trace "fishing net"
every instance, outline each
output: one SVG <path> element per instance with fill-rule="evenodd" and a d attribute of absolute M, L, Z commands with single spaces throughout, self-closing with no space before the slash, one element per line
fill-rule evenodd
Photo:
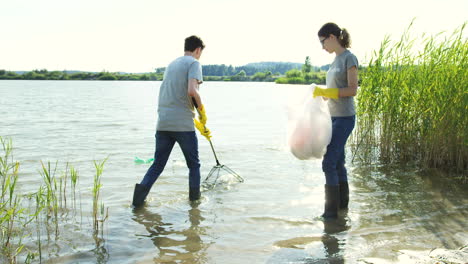
<path fill-rule="evenodd" d="M 206 190 L 212 189 L 221 183 L 225 183 L 228 184 L 232 182 L 242 182 L 245 180 L 241 176 L 225 165 L 221 164 L 218 159 L 211 140 L 211 136 L 207 136 L 202 133 L 203 136 L 209 141 L 214 157 L 216 161 L 216 165 L 211 169 L 208 175 L 202 183 L 202 187 Z M 193 97 L 192 100 L 193 104 L 199 115 L 200 116 L 205 115 L 200 112 L 196 101 Z M 198 121 L 198 125 L 202 126 L 202 128 L 196 128 L 199 129 L 203 129 L 210 134 L 209 130 L 203 124 Z M 197 120 L 194 120 L 196 127 L 197 125 Z"/>
<path fill-rule="evenodd" d="M 225 165 L 220 164 L 213 146 L 212 142 L 208 139 L 216 161 L 216 165 L 211 169 L 207 177 L 203 180 L 202 186 L 206 189 L 212 189 L 216 186 L 220 184 L 228 184 L 232 182 L 244 182 L 244 180 L 241 176 L 231 169 Z"/>

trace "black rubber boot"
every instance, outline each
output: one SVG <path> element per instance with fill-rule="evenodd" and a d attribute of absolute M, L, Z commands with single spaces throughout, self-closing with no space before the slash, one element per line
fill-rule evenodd
<path fill-rule="evenodd" d="M 339 193 L 340 199 L 339 208 L 342 209 L 346 209 L 348 208 L 349 200 L 349 187 L 348 182 L 340 182 L 339 185 Z"/>
<path fill-rule="evenodd" d="M 199 199 L 200 197 L 200 188 L 192 187 L 194 188 L 189 188 L 189 200 L 191 201 L 195 201 Z"/>
<path fill-rule="evenodd" d="M 322 216 L 325 220 L 334 219 L 338 218 L 338 214 L 339 194 L 339 187 L 338 185 L 334 186 L 325 184 L 325 201 L 324 212 Z"/>
<path fill-rule="evenodd" d="M 150 190 L 151 189 L 146 186 L 141 184 L 136 184 L 135 187 L 133 196 L 133 200 L 132 205 L 135 207 L 140 207 L 144 202 Z"/>

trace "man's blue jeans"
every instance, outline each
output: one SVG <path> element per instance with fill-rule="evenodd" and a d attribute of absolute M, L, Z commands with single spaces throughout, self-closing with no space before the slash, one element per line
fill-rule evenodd
<path fill-rule="evenodd" d="M 186 163 L 189 170 L 189 188 L 200 188 L 200 165 L 198 153 L 198 142 L 195 131 L 187 132 L 157 131 L 155 136 L 156 138 L 156 148 L 154 158 L 154 162 L 148 170 L 141 183 L 141 184 L 151 188 L 162 172 L 163 171 L 175 143 L 176 142 L 178 143 L 185 157 Z"/>
<path fill-rule="evenodd" d="M 322 162 L 322 169 L 325 174 L 326 180 L 326 185 L 339 185 L 339 182 L 347 182 L 347 172 L 345 166 L 345 145 L 349 136 L 354 128 L 355 124 L 355 116 L 339 117 L 332 117 L 332 138 L 330 143 L 327 147 L 327 150 Z"/>

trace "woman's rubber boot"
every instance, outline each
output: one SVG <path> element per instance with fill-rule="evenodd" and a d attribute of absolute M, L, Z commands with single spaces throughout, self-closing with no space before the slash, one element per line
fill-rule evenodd
<path fill-rule="evenodd" d="M 339 195 L 340 199 L 339 208 L 342 209 L 346 209 L 348 208 L 349 200 L 349 187 L 348 182 L 340 182 L 339 185 Z"/>
<path fill-rule="evenodd" d="M 195 187 L 191 188 L 193 187 L 189 188 L 189 200 L 191 201 L 195 201 L 199 199 L 200 197 L 200 190 L 199 186 L 198 188 Z"/>
<path fill-rule="evenodd" d="M 132 205 L 136 208 L 142 206 L 150 190 L 151 189 L 146 186 L 141 184 L 136 184 L 135 187 L 133 196 L 133 200 Z"/>
<path fill-rule="evenodd" d="M 339 187 L 338 185 L 334 186 L 325 184 L 325 201 L 324 212 L 322 216 L 325 220 L 329 220 L 336 219 L 338 216 L 338 210 L 340 195 L 339 191 Z"/>

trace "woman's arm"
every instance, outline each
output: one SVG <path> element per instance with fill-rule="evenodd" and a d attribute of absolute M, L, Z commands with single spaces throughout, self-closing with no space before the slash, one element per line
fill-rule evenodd
<path fill-rule="evenodd" d="M 353 66 L 347 70 L 348 86 L 345 88 L 326 88 L 316 87 L 314 90 L 313 97 L 320 96 L 324 97 L 325 98 L 330 98 L 337 99 L 340 97 L 348 97 L 355 96 L 357 92 L 358 82 L 358 71 L 356 66 Z"/>
<path fill-rule="evenodd" d="M 345 97 L 354 96 L 357 94 L 358 80 L 358 70 L 356 66 L 353 66 L 347 70 L 348 87 L 340 89 L 339 90 L 339 97 Z"/>

